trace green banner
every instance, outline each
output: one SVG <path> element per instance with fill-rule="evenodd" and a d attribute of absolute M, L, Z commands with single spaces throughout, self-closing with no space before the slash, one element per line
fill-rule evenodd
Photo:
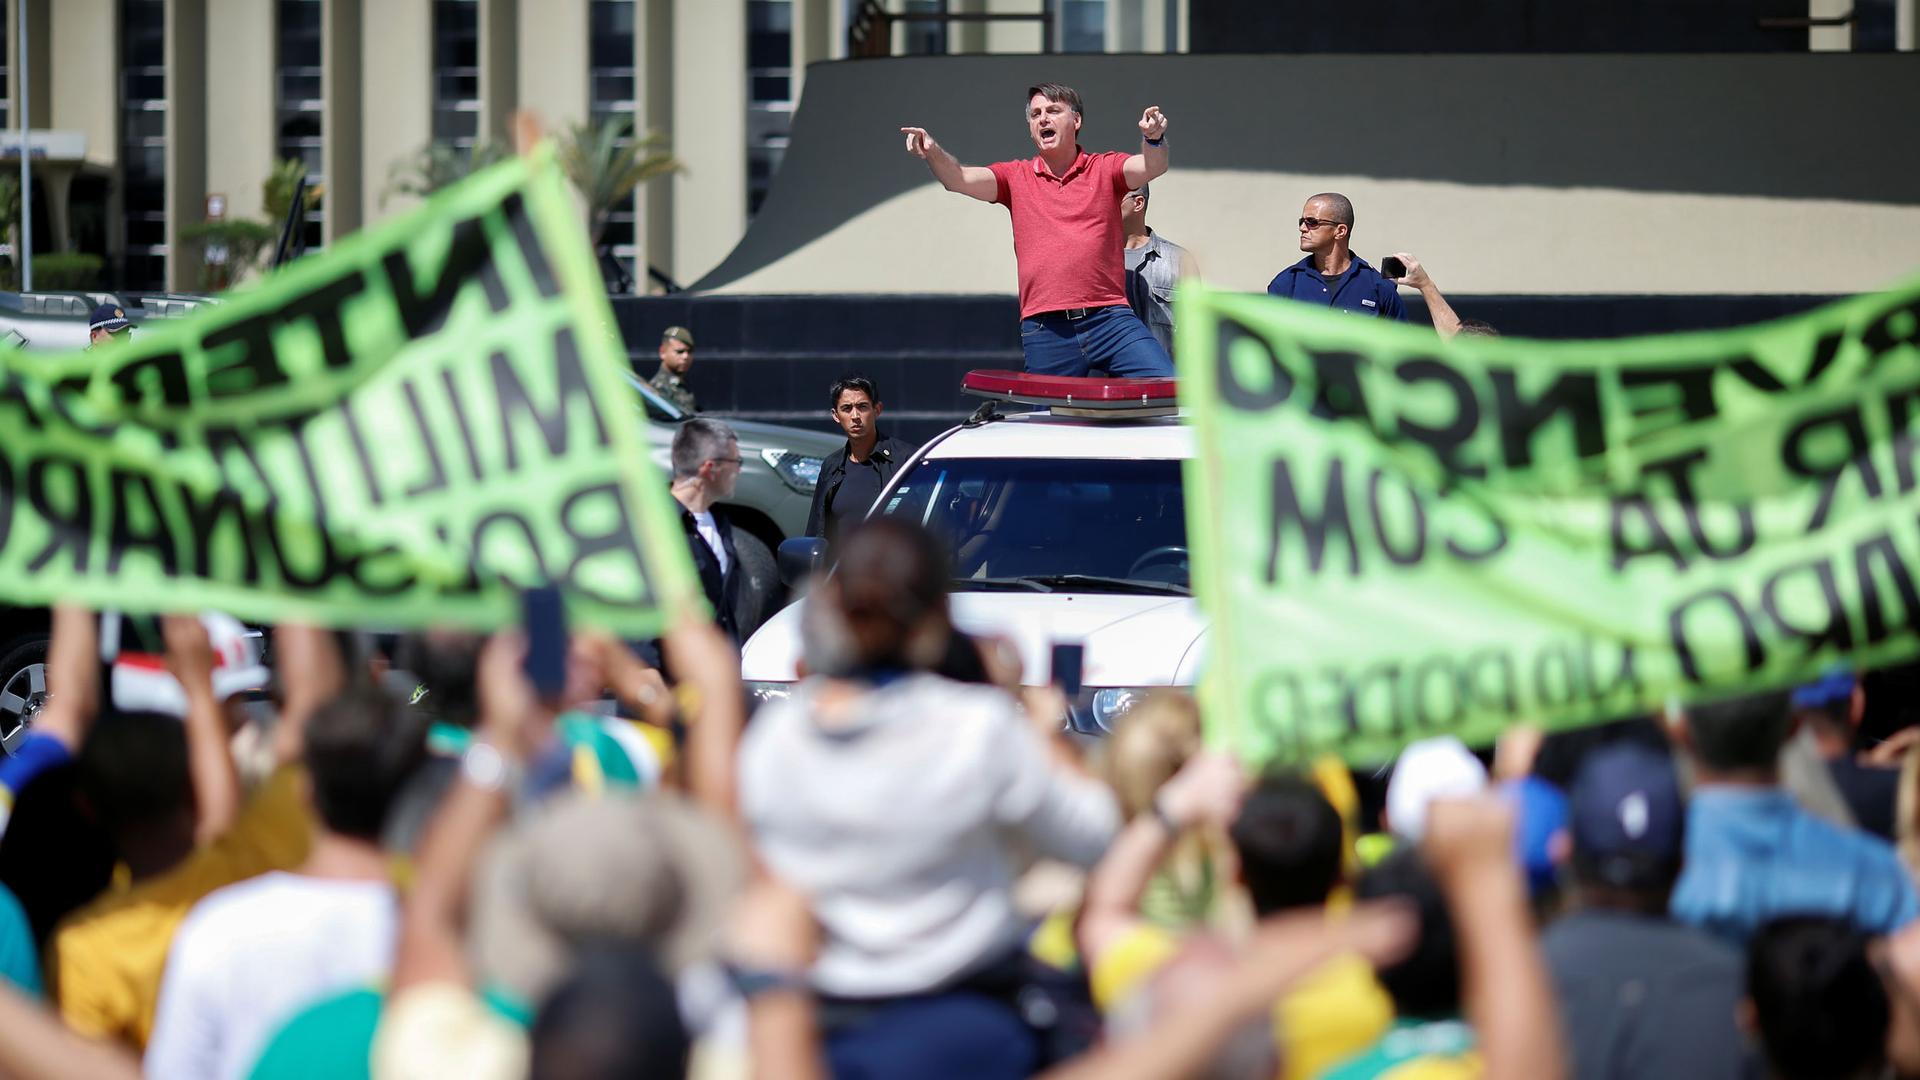
<path fill-rule="evenodd" d="M 1330 750 L 1356 763 L 1384 761 L 1412 739 L 1445 732 L 1482 743 L 1516 720 L 1563 727 L 1641 714 L 1664 705 L 1794 684 L 1840 662 L 1870 666 L 1916 655 L 1920 534 L 1914 415 L 1920 412 L 1920 280 L 1761 327 L 1627 340 L 1561 343 L 1482 337 L 1437 338 L 1431 330 L 1354 317 L 1288 301 L 1183 287 L 1178 314 L 1181 395 L 1198 443 L 1185 475 L 1196 592 L 1212 623 L 1203 693 L 1215 735 L 1252 761 L 1293 760 Z"/>
<path fill-rule="evenodd" d="M 546 581 L 562 586 L 573 618 L 634 637 L 658 633 L 664 608 L 699 594 L 670 497 L 650 462 L 620 340 L 579 219 L 548 153 L 495 167 L 435 196 L 419 209 L 345 239 L 186 319 L 143 323 L 131 340 L 59 357 L 8 351 L 0 362 L 0 601 L 27 606 L 67 599 L 134 612 L 216 609 L 262 623 L 294 618 L 344 626 L 500 625 L 518 617 L 517 589 Z"/>

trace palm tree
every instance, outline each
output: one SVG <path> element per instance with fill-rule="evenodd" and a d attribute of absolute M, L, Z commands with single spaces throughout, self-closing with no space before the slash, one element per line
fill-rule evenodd
<path fill-rule="evenodd" d="M 445 142 L 435 142 L 405 159 L 392 163 L 389 169 L 388 184 L 379 199 L 382 206 L 394 195 L 424 198 L 489 166 L 508 159 L 511 155 L 511 148 L 503 143 L 488 141 L 476 143 L 466 152 Z"/>
<path fill-rule="evenodd" d="M 611 216 L 641 184 L 683 169 L 684 165 L 671 155 L 664 138 L 653 133 L 635 137 L 630 118 L 613 116 L 595 123 L 574 125 L 559 139 L 558 162 L 587 205 L 590 240 L 596 252 L 600 249 L 602 237 Z"/>

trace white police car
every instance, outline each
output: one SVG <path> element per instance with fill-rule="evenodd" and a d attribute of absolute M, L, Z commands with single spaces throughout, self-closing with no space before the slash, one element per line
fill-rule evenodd
<path fill-rule="evenodd" d="M 921 448 L 897 474 L 870 512 L 913 517 L 941 534 L 956 557 L 951 606 L 954 623 L 971 634 L 1003 636 L 1018 644 L 1029 683 L 1048 682 L 1051 645 L 1083 644 L 1083 689 L 1074 704 L 1073 727 L 1087 733 L 1103 731 L 1154 687 L 1193 685 L 1206 627 L 1190 594 L 1182 463 L 1194 454 L 1191 433 L 1175 415 L 1173 380 L 1057 378 L 978 370 L 966 376 L 965 391 L 997 402 Z M 800 651 L 800 604 L 772 616 L 743 647 L 743 675 L 755 697 L 763 702 L 790 692 Z M 818 541 L 789 540 L 780 549 L 784 569 L 802 570 L 818 553 Z M 999 413 L 999 400 L 1035 406 L 1035 411 Z"/>

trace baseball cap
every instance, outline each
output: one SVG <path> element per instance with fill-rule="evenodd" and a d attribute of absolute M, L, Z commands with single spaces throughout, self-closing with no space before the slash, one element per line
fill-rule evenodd
<path fill-rule="evenodd" d="M 1669 880 L 1681 861 L 1684 830 L 1684 811 L 1671 758 L 1655 750 L 1636 744 L 1620 744 L 1593 751 L 1575 777 L 1570 800 L 1574 863 L 1583 875 L 1620 888 L 1656 888 Z"/>
<path fill-rule="evenodd" d="M 680 326 L 670 326 L 662 333 L 662 341 L 671 340 L 676 340 L 692 348 L 695 344 L 693 336 L 688 328 Z"/>
<path fill-rule="evenodd" d="M 576 951 L 596 941 L 649 946 L 669 972 L 678 972 L 712 955 L 731 901 L 746 881 L 747 857 L 726 826 L 698 807 L 672 794 L 610 794 L 600 798 L 570 792 L 546 803 L 492 845 L 472 887 L 471 948 L 480 976 L 527 1001 L 538 1002 L 571 968 Z"/>
<path fill-rule="evenodd" d="M 1553 855 L 1553 837 L 1567 829 L 1569 818 L 1568 800 L 1553 783 L 1535 776 L 1527 776 L 1501 784 L 1501 791 L 1515 809 L 1515 837 L 1516 855 L 1533 895 L 1539 896 L 1550 892 L 1556 884 L 1557 865 Z"/>
<path fill-rule="evenodd" d="M 1485 766 L 1457 737 L 1440 736 L 1412 743 L 1404 749 L 1395 763 L 1386 794 L 1386 809 L 1389 826 L 1393 833 L 1409 841 L 1419 841 L 1423 835 L 1427 808 L 1434 800 L 1471 796 L 1485 790 L 1488 776 Z"/>
<path fill-rule="evenodd" d="M 115 304 L 109 303 L 96 306 L 91 312 L 89 331 L 106 330 L 111 333 L 117 333 L 131 328 L 132 324 L 121 307 Z"/>
<path fill-rule="evenodd" d="M 1792 691 L 1789 702 L 1790 709 L 1797 710 L 1821 709 L 1850 702 L 1856 685 L 1854 673 L 1850 668 L 1839 667 L 1826 670 L 1819 679 L 1799 686 Z"/>
<path fill-rule="evenodd" d="M 117 613 L 103 616 L 102 637 L 103 654 L 111 661 L 110 684 L 112 705 L 121 710 L 154 712 L 184 718 L 189 710 L 184 689 L 168 669 L 164 655 L 120 649 Z M 265 689 L 271 676 L 263 661 L 259 635 L 231 616 L 212 612 L 201 615 L 216 660 L 211 679 L 216 699 L 223 701 L 246 692 Z"/>

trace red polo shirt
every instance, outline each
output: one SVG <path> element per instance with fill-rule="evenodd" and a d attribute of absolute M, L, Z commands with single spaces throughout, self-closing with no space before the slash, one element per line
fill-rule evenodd
<path fill-rule="evenodd" d="M 1047 310 L 1126 305 L 1120 200 L 1129 189 L 1122 171 L 1128 155 L 1120 152 L 1093 154 L 1080 150 L 1064 176 L 1055 177 L 1040 158 L 991 164 L 998 186 L 995 202 L 1007 205 L 1011 218 L 1022 318 Z"/>

